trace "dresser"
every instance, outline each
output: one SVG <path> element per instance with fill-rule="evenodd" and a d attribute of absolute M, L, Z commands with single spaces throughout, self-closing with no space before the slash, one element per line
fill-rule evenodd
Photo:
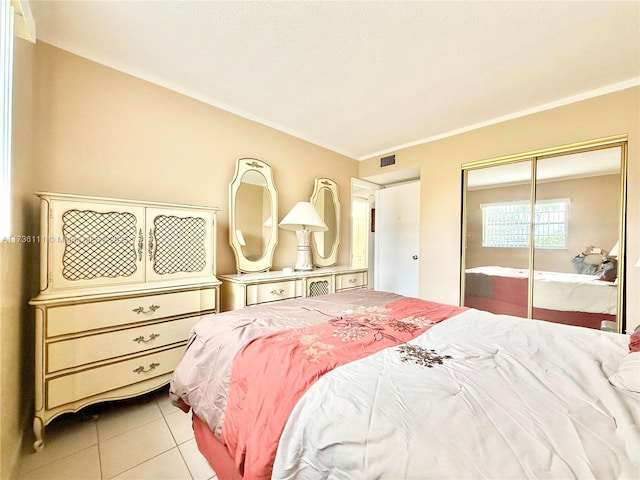
<path fill-rule="evenodd" d="M 348 267 L 335 266 L 316 269 L 308 272 L 295 272 L 273 271 L 257 273 L 233 274 L 218 275 L 222 282 L 221 307 L 223 311 L 239 309 L 249 306 L 285 300 L 295 298 L 302 298 L 328 294 L 345 290 L 360 289 L 368 288 L 368 272 L 367 268 L 355 269 Z"/>
<path fill-rule="evenodd" d="M 29 303 L 35 307 L 35 410 L 33 426 L 36 452 L 44 447 L 44 427 L 60 414 L 74 411 L 97 402 L 133 397 L 153 390 L 169 382 L 173 370 L 181 358 L 190 329 L 202 315 L 219 311 L 220 283 L 215 274 L 216 218 L 217 208 L 47 193 L 39 193 L 41 205 L 40 262 L 40 293 Z"/>

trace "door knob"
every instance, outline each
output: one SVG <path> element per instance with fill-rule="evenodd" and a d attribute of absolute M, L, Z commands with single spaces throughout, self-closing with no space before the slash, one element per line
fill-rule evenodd
<path fill-rule="evenodd" d="M 418 255 L 413 255 L 412 258 L 413 260 L 417 260 L 418 259 Z"/>

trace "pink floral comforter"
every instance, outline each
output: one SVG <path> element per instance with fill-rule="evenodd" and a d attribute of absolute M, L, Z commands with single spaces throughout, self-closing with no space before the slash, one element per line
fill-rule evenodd
<path fill-rule="evenodd" d="M 173 403 L 185 411 L 191 410 L 210 427 L 219 440 L 227 406 L 228 393 L 233 363 L 244 346 L 252 340 L 279 331 L 301 329 L 362 309 L 384 305 L 403 298 L 396 294 L 366 290 L 354 290 L 330 295 L 260 305 L 239 310 L 204 316 L 192 329 L 186 350 L 181 361 L 174 371 L 170 387 L 170 397 Z"/>
<path fill-rule="evenodd" d="M 298 400 L 315 381 L 334 368 L 365 357 L 389 347 L 400 345 L 418 336 L 440 321 L 462 312 L 467 309 L 410 298 L 402 298 L 379 306 L 352 306 L 341 314 L 315 325 L 276 332 L 253 339 L 243 349 L 234 362 L 222 435 L 222 439 L 229 449 L 239 470 L 244 472 L 245 478 L 269 480 L 280 436 L 290 413 Z M 435 356 L 429 360 L 437 363 L 443 360 Z"/>

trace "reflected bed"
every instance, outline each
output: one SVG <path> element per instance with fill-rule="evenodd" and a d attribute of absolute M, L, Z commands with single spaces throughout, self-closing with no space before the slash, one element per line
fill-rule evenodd
<path fill-rule="evenodd" d="M 171 385 L 171 400 L 186 411 L 192 410 L 197 444 L 221 479 L 314 478 L 561 478 L 574 477 L 618 478 L 639 476 L 640 394 L 613 386 L 608 382 L 627 354 L 629 339 L 623 335 L 501 315 L 404 297 L 389 293 L 362 290 L 300 300 L 291 300 L 204 317 L 194 328 L 184 357 L 174 374 Z"/>
<path fill-rule="evenodd" d="M 533 318 L 566 324 L 599 329 L 602 321 L 616 322 L 617 300 L 617 282 L 600 281 L 598 276 L 573 273 L 537 271 L 534 274 L 533 297 Z M 494 313 L 527 317 L 528 291 L 528 270 L 496 266 L 485 266 L 466 269 L 465 274 L 465 305 Z"/>

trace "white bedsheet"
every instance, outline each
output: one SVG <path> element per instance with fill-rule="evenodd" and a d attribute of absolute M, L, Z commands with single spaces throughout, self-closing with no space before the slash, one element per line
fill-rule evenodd
<path fill-rule="evenodd" d="M 616 283 L 599 280 L 598 276 L 591 275 L 538 271 L 534 275 L 533 300 L 533 307 L 565 311 L 578 311 L 616 315 L 617 311 L 618 296 Z"/>
<path fill-rule="evenodd" d="M 627 353 L 628 336 L 470 310 L 429 329 L 410 344 L 433 350 L 440 356 L 451 355 L 429 368 L 403 359 L 397 348 L 391 348 L 328 373 L 317 381 L 298 402 L 281 437 L 273 472 L 275 479 L 473 479 L 558 479 L 581 478 L 608 479 L 640 479 L 640 395 L 617 389 L 606 380 Z"/>
<path fill-rule="evenodd" d="M 533 302 L 533 307 L 561 311 L 571 311 L 610 314 L 614 316 L 617 312 L 618 295 L 617 290 L 618 283 L 599 280 L 599 276 L 573 273 L 542 271 L 534 271 Z M 467 269 L 465 273 L 483 274 L 489 276 L 495 276 L 519 278 L 526 278 L 529 270 L 497 266 L 482 266 Z"/>

